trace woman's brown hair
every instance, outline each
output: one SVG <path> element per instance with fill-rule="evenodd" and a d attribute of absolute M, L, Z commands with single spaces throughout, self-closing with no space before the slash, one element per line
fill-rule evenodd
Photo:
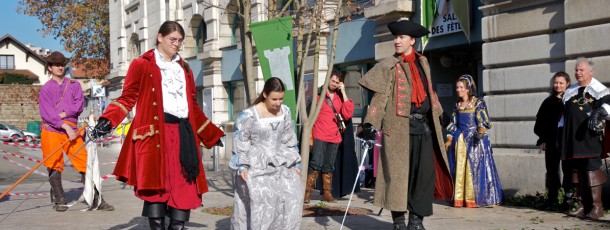
<path fill-rule="evenodd" d="M 253 103 L 253 105 L 257 104 L 264 101 L 265 99 L 264 94 L 268 95 L 272 92 L 285 92 L 285 86 L 281 79 L 276 77 L 270 77 L 265 83 L 262 91 Z"/>
<path fill-rule="evenodd" d="M 183 28 L 178 22 L 172 21 L 165 21 L 160 27 L 158 33 L 159 34 L 160 34 L 163 36 L 167 36 L 167 35 L 176 31 L 178 31 L 184 39 L 185 35 L 185 32 Z M 156 45 L 160 44 L 159 43 L 158 39 L 156 42 Z"/>

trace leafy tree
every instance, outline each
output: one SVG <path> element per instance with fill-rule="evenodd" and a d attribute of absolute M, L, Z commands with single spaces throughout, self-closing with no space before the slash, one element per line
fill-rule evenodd
<path fill-rule="evenodd" d="M 101 78 L 109 73 L 110 52 L 109 43 L 109 18 L 108 1 L 90 0 L 56 0 L 50 1 L 28 0 L 20 0 L 17 9 L 19 13 L 31 16 L 38 17 L 44 28 L 37 30 L 42 32 L 43 37 L 52 35 L 55 39 L 59 39 L 65 50 L 73 54 L 71 59 L 74 64 L 84 65 L 88 69 L 95 70 L 87 73 L 92 77 Z"/>
<path fill-rule="evenodd" d="M 351 20 L 350 15 L 361 14 L 363 9 L 362 4 L 357 4 L 349 0 L 321 0 L 317 1 L 307 0 L 268 0 L 263 7 L 268 20 L 289 15 L 293 15 L 293 36 L 296 40 L 295 54 L 296 52 L 295 79 L 298 87 L 297 104 L 297 111 L 300 122 L 301 144 L 300 148 L 302 160 L 303 171 L 301 175 L 301 183 L 305 184 L 307 173 L 309 154 L 309 139 L 313 125 L 325 100 L 317 101 L 310 111 L 306 111 L 306 99 L 304 92 L 305 61 L 307 57 L 313 57 L 313 88 L 318 89 L 319 55 L 326 55 L 325 51 L 321 53 L 322 38 L 330 38 L 329 43 L 326 44 L 330 52 L 328 56 L 327 71 L 321 94 L 325 94 L 328 87 L 330 77 L 334 64 L 335 51 L 338 34 L 338 26 L 344 16 L 346 21 Z M 226 12 L 229 18 L 236 18 L 240 36 L 243 55 L 243 60 L 242 72 L 244 84 L 246 88 L 246 99 L 250 104 L 257 96 L 255 91 L 254 62 L 256 51 L 252 45 L 252 34 L 249 28 L 253 18 L 252 5 L 258 1 L 251 0 L 228 0 L 224 3 L 216 4 L 216 1 L 208 0 L 201 0 L 206 6 L 218 8 Z M 334 16 L 330 25 L 327 19 L 329 12 Z M 328 37 L 331 29 L 334 36 Z M 310 47 L 313 41 L 315 47 Z"/>

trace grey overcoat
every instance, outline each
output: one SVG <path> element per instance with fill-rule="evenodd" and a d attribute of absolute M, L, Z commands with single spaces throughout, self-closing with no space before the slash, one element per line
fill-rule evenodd
<path fill-rule="evenodd" d="M 393 211 L 407 211 L 407 198 L 409 171 L 410 150 L 409 133 L 409 117 L 411 105 L 411 76 L 408 65 L 395 55 L 383 60 L 374 66 L 358 83 L 364 87 L 375 92 L 363 123 L 371 123 L 375 128 L 383 130 L 383 139 L 377 172 L 374 205 Z M 443 110 L 432 87 L 431 82 L 429 63 L 422 54 L 419 59 L 428 83 L 428 91 L 431 95 L 432 110 L 427 114 L 428 121 L 433 133 L 436 171 L 437 179 L 442 176 L 451 185 L 447 158 L 443 140 L 441 120 Z M 451 199 L 453 187 L 440 189 L 446 194 L 438 194 L 435 198 L 441 198 Z M 405 75 L 397 74 L 397 65 L 401 67 L 398 71 L 404 71 Z"/>

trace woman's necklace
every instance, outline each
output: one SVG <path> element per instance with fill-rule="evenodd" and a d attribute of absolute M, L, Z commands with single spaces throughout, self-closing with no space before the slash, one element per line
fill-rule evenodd
<path fill-rule="evenodd" d="M 466 101 L 461 101 L 459 104 L 459 109 L 462 110 L 463 110 L 470 107 L 470 100 Z"/>

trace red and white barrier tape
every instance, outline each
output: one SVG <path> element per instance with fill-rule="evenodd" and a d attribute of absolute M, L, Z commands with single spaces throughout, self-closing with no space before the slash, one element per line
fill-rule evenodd
<path fill-rule="evenodd" d="M 48 196 L 51 194 L 47 193 L 8 193 L 8 196 Z"/>
<path fill-rule="evenodd" d="M 9 155 L 20 158 L 30 161 L 38 163 L 42 162 L 41 161 L 41 160 L 28 157 L 23 156 L 18 154 L 8 152 L 4 150 L 0 150 L 0 152 L 2 152 Z"/>
<path fill-rule="evenodd" d="M 27 141 L 28 139 L 27 137 L 15 138 L 7 136 L 2 136 L 2 139 L 10 139 L 16 141 L 14 140 L 21 141 Z M 39 139 L 37 138 L 32 137 L 32 139 L 30 140 L 35 141 L 39 141 Z"/>
<path fill-rule="evenodd" d="M 7 158 L 8 157 L 3 156 L 2 158 L 12 163 L 28 170 L 32 169 L 31 167 L 24 165 L 18 162 L 16 162 Z M 34 173 L 40 175 L 44 176 L 48 176 L 48 174 L 46 173 L 41 172 L 37 170 L 35 170 Z"/>
<path fill-rule="evenodd" d="M 103 179 L 101 180 L 105 180 L 109 178 L 115 176 L 111 174 L 110 174 L 100 177 Z M 70 182 L 77 183 L 81 183 L 81 180 L 79 179 L 74 180 L 70 181 Z"/>
<path fill-rule="evenodd" d="M 8 193 L 9 196 L 50 196 L 50 193 Z M 63 191 L 65 192 L 69 192 L 73 191 L 82 190 L 85 188 L 83 187 L 78 187 L 80 188 L 76 188 Z"/>
<path fill-rule="evenodd" d="M 10 142 L 4 141 L 6 142 L 2 142 L 2 144 L 11 146 L 22 147 L 35 148 L 39 149 L 41 145 L 39 144 L 21 143 L 14 142 Z"/>
<path fill-rule="evenodd" d="M 112 135 L 114 136 L 103 138 L 101 141 L 103 142 L 111 140 L 119 137 L 120 136 Z"/>
<path fill-rule="evenodd" d="M 41 148 L 41 144 L 23 143 L 13 142 L 5 141 L 1 144 L 18 147 L 24 147 L 40 149 Z M 114 139 L 120 137 L 115 135 L 115 136 L 108 137 L 103 139 L 99 141 L 101 142 L 106 142 Z"/>

